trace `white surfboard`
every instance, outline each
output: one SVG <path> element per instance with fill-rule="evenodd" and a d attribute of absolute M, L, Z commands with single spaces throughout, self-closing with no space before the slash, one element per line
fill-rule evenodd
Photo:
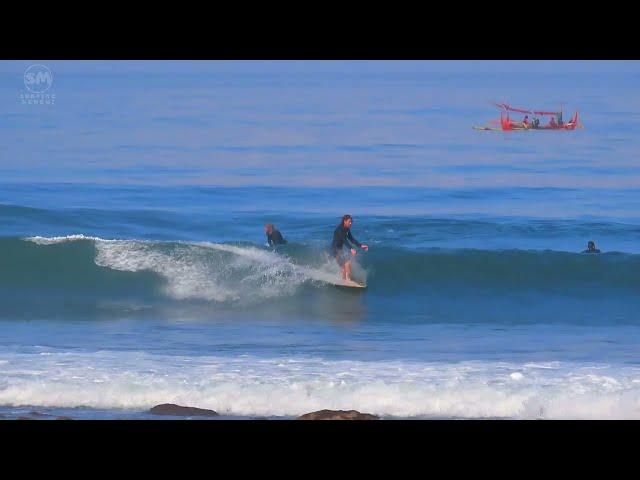
<path fill-rule="evenodd" d="M 296 269 L 312 280 L 320 281 L 335 286 L 353 288 L 366 288 L 366 285 L 353 281 L 347 281 L 342 279 L 339 272 L 331 272 L 320 269 L 310 268 L 302 266 L 297 266 Z"/>
<path fill-rule="evenodd" d="M 332 282 L 333 285 L 342 287 L 361 288 L 366 288 L 366 285 L 358 283 L 352 280 L 336 279 L 335 282 Z"/>

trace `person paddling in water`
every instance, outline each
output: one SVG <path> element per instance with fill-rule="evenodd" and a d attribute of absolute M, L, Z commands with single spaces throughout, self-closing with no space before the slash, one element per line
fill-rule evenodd
<path fill-rule="evenodd" d="M 585 253 L 600 253 L 602 252 L 598 249 L 597 249 L 595 244 L 593 241 L 589 241 L 587 247 L 589 248 L 586 250 L 582 252 Z"/>
<path fill-rule="evenodd" d="M 336 260 L 342 269 L 342 278 L 351 282 L 351 261 L 350 256 L 356 256 L 356 250 L 353 245 L 358 247 L 365 251 L 368 251 L 368 246 L 357 241 L 351 233 L 350 228 L 352 224 L 352 217 L 349 215 L 344 215 L 341 222 L 334 231 L 332 245 L 332 252 Z M 350 251 L 344 250 L 345 245 Z"/>
<path fill-rule="evenodd" d="M 269 223 L 264 226 L 268 244 L 272 247 L 278 245 L 286 244 L 287 242 L 283 237 L 281 233 L 276 229 L 274 225 Z"/>

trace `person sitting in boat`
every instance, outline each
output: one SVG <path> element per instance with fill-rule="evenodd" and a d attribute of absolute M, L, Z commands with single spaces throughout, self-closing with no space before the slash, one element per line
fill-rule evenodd
<path fill-rule="evenodd" d="M 522 124 L 524 128 L 528 128 L 529 126 L 529 124 L 528 115 L 525 115 L 524 120 L 523 118 Z"/>
<path fill-rule="evenodd" d="M 556 128 L 557 128 L 558 124 L 557 124 L 554 116 L 551 116 L 551 118 L 549 122 L 549 127 Z"/>
<path fill-rule="evenodd" d="M 539 120 L 536 116 L 532 121 L 532 127 L 535 129 L 539 128 L 540 121 Z"/>

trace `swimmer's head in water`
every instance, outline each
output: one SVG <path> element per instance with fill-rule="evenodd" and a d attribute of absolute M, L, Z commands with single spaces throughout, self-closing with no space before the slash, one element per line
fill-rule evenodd
<path fill-rule="evenodd" d="M 597 247 L 595 247 L 595 243 L 593 241 L 589 241 L 588 244 L 588 248 L 589 250 L 593 250 Z"/>

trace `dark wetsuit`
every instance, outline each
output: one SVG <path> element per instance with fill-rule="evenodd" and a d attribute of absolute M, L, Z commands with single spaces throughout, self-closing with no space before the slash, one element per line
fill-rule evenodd
<path fill-rule="evenodd" d="M 270 247 L 271 246 L 284 244 L 288 243 L 287 242 L 279 231 L 275 229 L 273 229 L 270 235 L 267 232 L 267 239 Z"/>
<path fill-rule="evenodd" d="M 350 229 L 345 228 L 341 223 L 335 229 L 331 248 L 332 252 L 338 263 L 342 266 L 345 262 L 349 260 L 349 255 L 344 252 L 344 248 L 345 244 L 349 248 L 353 248 L 352 243 L 361 248 L 361 243 L 356 240 L 352 235 Z"/>

